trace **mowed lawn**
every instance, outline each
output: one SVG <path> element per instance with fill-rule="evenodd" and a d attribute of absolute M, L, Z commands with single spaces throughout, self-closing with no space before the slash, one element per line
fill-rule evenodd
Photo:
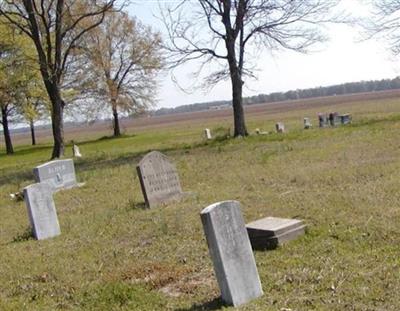
<path fill-rule="evenodd" d="M 273 131 L 275 121 L 283 121 L 289 133 L 233 139 L 222 139 L 230 124 L 230 120 L 207 120 L 138 132 L 128 131 L 124 137 L 117 139 L 99 139 L 95 137 L 66 137 L 77 141 L 84 157 L 74 161 L 78 180 L 87 184 L 82 187 L 56 193 L 54 197 L 62 234 L 54 239 L 36 241 L 30 238 L 28 216 L 24 202 L 11 201 L 8 195 L 33 182 L 32 168 L 48 160 L 52 148 L 49 142 L 34 147 L 17 145 L 15 156 L 6 156 L 2 148 L 0 156 L 0 310 L 227 310 L 232 309 L 222 305 L 199 215 L 200 211 L 208 205 L 221 200 L 240 200 L 246 222 L 269 216 L 303 219 L 308 226 L 307 234 L 272 251 L 255 251 L 255 257 L 264 292 L 263 296 L 239 308 L 245 310 L 400 310 L 400 99 L 387 99 L 333 106 L 322 111 L 352 112 L 354 123 L 349 126 L 335 128 L 302 130 L 303 116 L 310 116 L 316 126 L 316 109 L 247 116 L 249 130 Z M 180 202 L 153 209 L 145 209 L 135 166 L 143 155 L 150 150 L 158 150 L 166 154 L 177 166 L 183 189 L 195 193 Z M 201 136 L 205 126 L 221 136 L 207 143 Z M 66 157 L 72 156 L 69 145 Z"/>

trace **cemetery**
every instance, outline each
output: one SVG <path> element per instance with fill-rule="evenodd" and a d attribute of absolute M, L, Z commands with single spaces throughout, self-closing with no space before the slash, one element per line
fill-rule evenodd
<path fill-rule="evenodd" d="M 18 146 L 12 159 L 0 153 L 0 246 L 1 250 L 0 281 L 0 309 L 57 310 L 302 310 L 362 310 L 397 309 L 400 305 L 396 295 L 400 287 L 398 262 L 400 185 L 398 174 L 400 168 L 398 143 L 399 105 L 396 100 L 383 100 L 348 103 L 346 109 L 354 118 L 349 126 L 304 129 L 303 116 L 317 116 L 320 108 L 311 106 L 304 110 L 249 115 L 249 130 L 254 134 L 242 139 L 203 139 L 205 125 L 212 133 L 222 126 L 229 128 L 229 120 L 166 124 L 163 129 L 132 129 L 132 135 L 110 140 L 74 137 L 84 152 L 84 158 L 73 158 L 73 147 L 68 147 L 65 159 L 48 161 L 51 144 L 45 143 L 36 147 Z M 278 120 L 291 130 L 281 133 L 255 134 L 255 129 L 273 129 Z M 24 190 L 23 200 L 10 200 L 9 194 Z M 332 105 L 329 110 L 341 112 L 341 105 Z M 318 124 L 318 119 L 309 117 L 311 123 Z"/>

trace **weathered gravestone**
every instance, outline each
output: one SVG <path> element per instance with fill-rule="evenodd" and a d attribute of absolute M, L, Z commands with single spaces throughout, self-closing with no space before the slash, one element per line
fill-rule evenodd
<path fill-rule="evenodd" d="M 290 241 L 305 233 L 305 226 L 302 220 L 295 219 L 291 219 L 272 217 L 267 217 L 252 222 L 246 225 L 247 230 L 250 240 L 251 244 L 254 249 L 272 249 L 283 243 Z"/>
<path fill-rule="evenodd" d="M 50 185 L 43 183 L 36 183 L 24 188 L 24 197 L 28 212 L 29 218 L 32 228 L 34 237 L 39 240 L 50 238 L 61 234 L 56 211 L 52 195 L 53 191 Z"/>
<path fill-rule="evenodd" d="M 177 170 L 173 164 L 168 159 L 165 155 L 157 151 L 152 151 L 143 157 L 136 168 L 145 202 L 148 207 L 152 207 L 175 200 L 180 199 L 183 195 Z"/>
<path fill-rule="evenodd" d="M 66 189 L 78 186 L 75 173 L 74 164 L 72 159 L 67 159 L 63 160 L 57 160 L 51 161 L 36 167 L 33 170 L 36 182 L 45 183 L 49 184 L 53 190 Z"/>
<path fill-rule="evenodd" d="M 226 201 L 213 204 L 204 209 L 201 213 L 201 218 L 216 276 L 221 292 L 222 300 L 226 303 L 231 305 L 238 306 L 262 295 L 263 294 L 259 277 L 255 261 L 243 218 L 240 209 L 240 203 L 236 201 Z"/>

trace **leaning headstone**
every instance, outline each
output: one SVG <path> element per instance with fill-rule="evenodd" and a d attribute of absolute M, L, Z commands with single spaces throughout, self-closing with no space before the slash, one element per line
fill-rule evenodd
<path fill-rule="evenodd" d="M 247 230 L 250 240 L 253 249 L 271 249 L 275 248 L 283 243 L 290 241 L 305 233 L 305 226 L 302 220 L 281 218 L 271 217 L 267 217 L 250 223 L 246 225 Z"/>
<path fill-rule="evenodd" d="M 311 122 L 309 118 L 305 117 L 304 120 L 304 129 L 310 129 L 312 126 Z"/>
<path fill-rule="evenodd" d="M 150 208 L 165 203 L 181 198 L 183 194 L 177 170 L 173 164 L 168 159 L 165 155 L 157 151 L 153 151 L 144 156 L 137 166 L 137 171 L 146 205 Z"/>
<path fill-rule="evenodd" d="M 80 154 L 80 150 L 78 146 L 74 144 L 73 147 L 73 156 L 76 157 L 82 157 L 81 152 Z"/>
<path fill-rule="evenodd" d="M 226 303 L 234 306 L 238 306 L 262 295 L 263 294 L 259 277 L 256 265 L 242 215 L 240 209 L 240 203 L 236 201 L 226 201 L 213 204 L 205 208 L 201 213 L 201 218 L 216 276 L 221 292 L 222 300 Z"/>
<path fill-rule="evenodd" d="M 72 159 L 66 159 L 64 160 L 57 160 L 51 161 L 36 167 L 33 170 L 36 182 L 46 183 L 50 185 L 54 189 L 52 190 L 66 189 L 78 186 L 76 179 L 74 164 Z"/>
<path fill-rule="evenodd" d="M 279 133 L 283 133 L 285 132 L 285 128 L 283 123 L 281 122 L 277 122 L 275 128 L 276 126 L 276 132 Z"/>
<path fill-rule="evenodd" d="M 210 129 L 206 128 L 204 131 L 205 136 L 207 140 L 211 140 L 212 138 L 211 132 Z"/>
<path fill-rule="evenodd" d="M 52 195 L 52 190 L 51 186 L 45 183 L 36 183 L 24 188 L 24 197 L 28 212 L 29 218 L 32 228 L 34 237 L 38 240 L 45 239 L 60 235 L 60 228 Z"/>

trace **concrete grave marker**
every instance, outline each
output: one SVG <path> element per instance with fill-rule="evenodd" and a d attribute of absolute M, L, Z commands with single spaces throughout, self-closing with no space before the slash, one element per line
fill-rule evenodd
<path fill-rule="evenodd" d="M 201 213 L 201 218 L 216 276 L 221 292 L 222 299 L 226 303 L 234 306 L 238 306 L 262 295 L 263 294 L 259 277 L 255 261 L 243 218 L 240 209 L 240 203 L 236 201 L 226 201 L 213 204 L 204 209 Z"/>
<path fill-rule="evenodd" d="M 144 156 L 137 166 L 137 171 L 146 205 L 151 208 L 152 207 L 181 198 L 183 195 L 177 170 L 173 164 L 168 159 L 165 155 L 157 151 L 153 151 Z"/>
<path fill-rule="evenodd" d="M 207 140 L 211 140 L 212 138 L 211 132 L 210 129 L 206 128 L 204 131 L 205 136 Z"/>
<path fill-rule="evenodd" d="M 250 223 L 246 225 L 247 230 L 251 243 L 252 247 L 255 249 L 272 249 L 285 242 L 292 240 L 305 233 L 305 226 L 302 220 L 281 218 L 271 217 L 267 217 Z"/>
<path fill-rule="evenodd" d="M 56 211 L 52 195 L 53 190 L 49 184 L 45 183 L 36 183 L 24 188 L 24 198 L 28 210 L 29 218 L 33 231 L 34 237 L 39 240 L 45 239 L 60 235 L 60 229 Z"/>
<path fill-rule="evenodd" d="M 66 189 L 78 186 L 75 173 L 74 164 L 72 159 L 66 159 L 64 160 L 57 160 L 51 161 L 36 167 L 33 170 L 36 182 L 46 183 L 50 185 L 54 189 L 52 190 Z"/>

